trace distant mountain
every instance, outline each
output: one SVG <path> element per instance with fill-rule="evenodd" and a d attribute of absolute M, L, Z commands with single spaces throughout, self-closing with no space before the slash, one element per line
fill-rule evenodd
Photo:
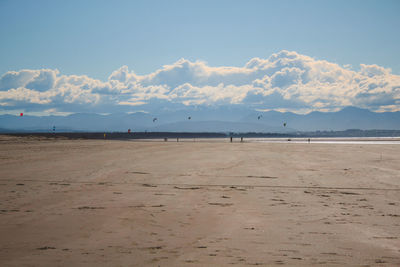
<path fill-rule="evenodd" d="M 297 130 L 290 128 L 279 127 L 275 127 L 260 123 L 244 122 L 215 121 L 186 121 L 182 122 L 169 123 L 164 124 L 150 128 L 151 131 L 164 132 L 280 132 L 278 133 L 293 132 Z"/>
<path fill-rule="evenodd" d="M 128 114 L 124 113 L 105 115 L 85 113 L 79 113 L 66 116 L 34 116 L 24 115 L 23 117 L 11 115 L 0 115 L 0 132 L 20 131 L 45 132 L 52 132 L 55 125 L 57 132 L 88 131 L 92 132 L 99 131 L 126 131 L 130 129 L 134 131 L 163 131 L 186 132 L 275 132 L 280 133 L 300 131 L 334 130 L 359 129 L 365 130 L 372 129 L 379 129 L 400 130 L 400 112 L 375 113 L 368 110 L 352 107 L 348 107 L 336 112 L 313 112 L 304 115 L 287 112 L 283 113 L 274 111 L 260 112 L 248 109 L 242 106 L 221 106 L 219 107 L 190 107 L 181 110 L 165 111 L 163 113 L 155 114 L 140 112 Z"/>
<path fill-rule="evenodd" d="M 349 129 L 360 129 L 364 130 L 375 129 L 383 129 L 400 130 L 400 112 L 392 112 L 378 113 L 363 109 L 352 107 L 347 107 L 337 112 L 312 112 L 304 115 L 287 112 L 284 113 L 273 111 L 253 113 L 242 118 L 242 121 L 257 121 L 257 114 L 262 116 L 261 120 L 262 120 L 272 126 L 283 125 L 281 124 L 286 121 L 287 127 L 293 128 L 299 131 L 336 130 L 337 131 Z"/>

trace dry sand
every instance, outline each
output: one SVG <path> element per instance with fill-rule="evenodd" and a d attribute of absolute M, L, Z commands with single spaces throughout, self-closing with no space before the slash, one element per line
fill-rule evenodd
<path fill-rule="evenodd" d="M 0 266 L 129 266 L 276 265 L 307 266 L 311 265 L 400 266 L 400 145 L 289 144 L 209 142 L 153 142 L 86 140 L 44 140 L 0 136 Z"/>

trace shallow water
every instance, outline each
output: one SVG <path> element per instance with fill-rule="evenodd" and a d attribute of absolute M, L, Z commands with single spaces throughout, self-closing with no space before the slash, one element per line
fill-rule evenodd
<path fill-rule="evenodd" d="M 275 143 L 299 143 L 322 144 L 366 144 L 370 145 L 377 144 L 382 145 L 380 144 L 391 145 L 400 145 L 400 137 L 382 137 L 372 138 L 368 137 L 366 138 L 360 137 L 352 138 L 310 138 L 310 143 L 307 138 L 247 138 L 243 141 L 250 142 Z"/>
<path fill-rule="evenodd" d="M 244 137 L 242 142 L 250 143 L 284 143 L 291 144 L 289 143 L 304 144 L 308 143 L 313 144 L 353 144 L 382 145 L 400 145 L 400 137 L 338 137 L 334 138 L 320 137 L 310 138 L 310 142 L 308 142 L 308 138 L 256 138 Z M 129 141 L 152 142 L 197 142 L 230 142 L 230 138 L 178 138 L 180 139 L 172 138 L 168 138 L 167 140 L 161 139 L 132 139 Z M 239 137 L 235 137 L 231 142 L 235 143 L 241 142 Z"/>

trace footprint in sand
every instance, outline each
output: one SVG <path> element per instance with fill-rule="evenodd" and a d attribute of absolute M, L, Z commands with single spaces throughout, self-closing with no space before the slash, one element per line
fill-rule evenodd
<path fill-rule="evenodd" d="M 55 247 L 47 246 L 43 246 L 45 247 L 40 247 L 36 249 L 38 250 L 43 250 L 56 249 Z"/>

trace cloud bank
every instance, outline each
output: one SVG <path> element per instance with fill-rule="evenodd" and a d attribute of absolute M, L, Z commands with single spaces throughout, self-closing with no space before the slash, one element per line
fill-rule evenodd
<path fill-rule="evenodd" d="M 400 110 L 400 76 L 392 74 L 391 70 L 375 65 L 361 65 L 358 71 L 337 64 L 284 50 L 272 55 L 267 59 L 253 58 L 242 67 L 212 67 L 201 61 L 192 62 L 188 60 L 181 59 L 171 65 L 167 65 L 147 75 L 137 75 L 126 66 L 112 72 L 107 81 L 102 81 L 82 75 L 63 75 L 57 70 L 48 69 L 9 71 L 0 77 L 0 110 L 4 112 L 15 110 L 19 110 L 49 113 L 61 112 L 94 112 L 101 113 L 124 112 L 139 110 L 157 110 L 179 108 L 191 105 L 245 105 L 256 110 L 272 110 L 300 112 L 315 110 L 320 111 L 335 111 L 347 106 L 354 106 L 380 112 Z"/>

